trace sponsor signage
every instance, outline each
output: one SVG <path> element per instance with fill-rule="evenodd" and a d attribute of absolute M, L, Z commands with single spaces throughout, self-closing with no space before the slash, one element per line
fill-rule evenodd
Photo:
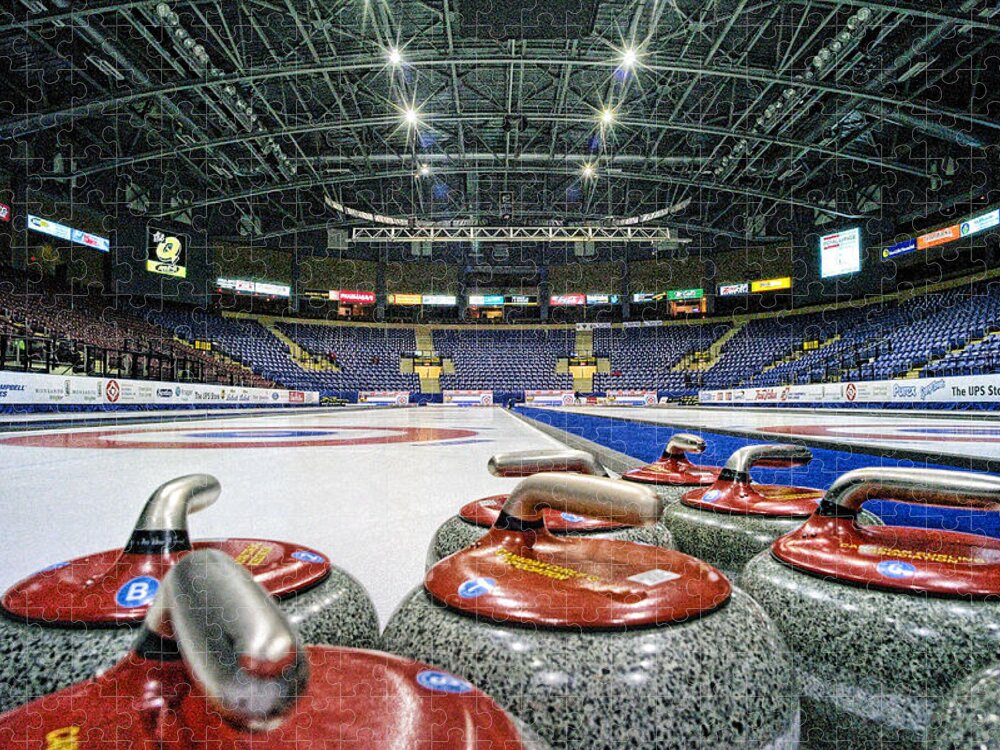
<path fill-rule="evenodd" d="M 821 236 L 820 244 L 821 277 L 826 278 L 855 273 L 861 270 L 861 251 L 860 228 L 855 227 L 837 233 Z"/>
<path fill-rule="evenodd" d="M 236 292 L 238 294 L 255 294 L 265 296 L 270 296 L 289 297 L 291 291 L 289 286 L 270 283 L 268 282 L 255 282 L 250 280 L 225 278 L 221 277 L 216 279 L 216 286 L 220 289 Z"/>
<path fill-rule="evenodd" d="M 746 282 L 741 282 L 743 283 L 723 284 L 718 286 L 718 296 L 722 297 L 729 296 L 745 295 L 749 293 L 750 289 L 750 285 Z"/>
<path fill-rule="evenodd" d="M 895 257 L 913 252 L 917 249 L 917 243 L 915 239 L 906 239 L 908 240 L 893 244 L 882 249 L 882 254 L 883 259 Z"/>
<path fill-rule="evenodd" d="M 504 302 L 504 296 L 493 294 L 489 295 L 475 294 L 468 297 L 468 304 L 475 307 L 488 306 L 503 306 Z"/>
<path fill-rule="evenodd" d="M 147 272 L 179 278 L 186 278 L 186 255 L 188 243 L 188 235 L 165 231 L 148 225 L 147 230 L 147 253 L 146 268 Z"/>
<path fill-rule="evenodd" d="M 573 391 L 547 390 L 525 390 L 525 403 L 528 404 L 554 406 L 572 406 L 575 402 L 575 396 Z"/>
<path fill-rule="evenodd" d="M 996 226 L 1000 225 L 1000 209 L 996 209 L 986 214 L 972 218 L 960 224 L 960 232 L 961 236 L 965 236 L 977 233 Z"/>
<path fill-rule="evenodd" d="M 468 406 L 493 406 L 493 391 L 489 390 L 442 390 L 443 403 L 447 405 Z"/>
<path fill-rule="evenodd" d="M 960 227 L 956 224 L 936 230 L 926 234 L 917 237 L 916 242 L 917 249 L 925 249 L 947 243 L 960 238 Z"/>
<path fill-rule="evenodd" d="M 630 390 L 608 390 L 606 393 L 606 401 L 611 404 L 625 406 L 654 406 L 657 402 L 657 395 L 655 391 Z"/>
<path fill-rule="evenodd" d="M 928 403 L 952 404 L 961 403 L 1000 403 L 1000 374 L 875 381 L 812 384 L 767 388 L 753 388 L 706 391 L 699 392 L 699 402 L 707 404 L 745 403 L 750 404 L 905 404 Z"/>
<path fill-rule="evenodd" d="M 587 300 L 587 296 L 583 294 L 565 294 L 561 295 L 552 295 L 550 298 L 550 306 L 581 306 L 586 304 Z"/>
<path fill-rule="evenodd" d="M 773 291 L 787 289 L 791 288 L 791 277 L 782 277 L 780 278 L 752 281 L 750 287 L 752 293 L 756 293 Z"/>
<path fill-rule="evenodd" d="M 12 212 L 10 207 L 6 204 L 0 203 L 0 221 L 7 222 L 11 221 Z"/>
<path fill-rule="evenodd" d="M 697 289 L 691 289 L 668 291 L 667 293 L 667 300 L 672 301 L 686 300 L 701 299 L 704 295 L 704 289 L 699 288 Z"/>
<path fill-rule="evenodd" d="M 514 294 L 514 295 L 505 295 L 505 305 L 531 306 L 538 304 L 537 296 L 531 295 L 520 295 Z"/>
<path fill-rule="evenodd" d="M 418 294 L 389 294 L 388 299 L 389 303 L 392 304 L 404 306 L 414 306 L 422 304 L 422 295 Z"/>
<path fill-rule="evenodd" d="M 103 252 L 110 252 L 110 243 L 108 239 L 103 237 L 76 229 L 29 214 L 28 219 L 28 229 L 64 240 L 72 243 L 84 245 Z"/>
<path fill-rule="evenodd" d="M 357 304 L 375 304 L 375 292 L 351 290 L 339 290 L 337 299 L 342 303 Z"/>
<path fill-rule="evenodd" d="M 360 391 L 358 397 L 358 403 L 379 406 L 404 406 L 409 403 L 410 395 L 408 391 Z"/>
<path fill-rule="evenodd" d="M 611 300 L 611 296 L 608 294 L 586 294 L 586 304 L 590 305 L 609 304 Z"/>
<path fill-rule="evenodd" d="M 633 293 L 631 299 L 633 303 L 648 303 L 656 301 L 658 296 L 654 293 L 649 293 L 643 292 L 641 293 Z"/>
<path fill-rule="evenodd" d="M 457 298 L 453 295 L 423 295 L 423 304 L 427 306 L 455 306 L 457 303 Z"/>
<path fill-rule="evenodd" d="M 91 405 L 98 407 L 104 403 L 118 406 L 156 404 L 168 398 L 172 403 L 197 405 L 223 403 L 246 404 L 287 404 L 292 403 L 319 404 L 318 392 L 290 391 L 276 389 L 173 383 L 158 381 L 142 381 L 85 377 L 68 377 L 48 374 L 4 372 L 0 376 L 0 404 L 44 404 Z"/>

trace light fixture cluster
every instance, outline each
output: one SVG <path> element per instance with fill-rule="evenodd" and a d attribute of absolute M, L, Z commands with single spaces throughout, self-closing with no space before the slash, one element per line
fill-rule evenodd
<path fill-rule="evenodd" d="M 804 72 L 794 75 L 793 80 L 799 82 L 810 82 L 825 76 L 851 47 L 851 43 L 857 40 L 866 29 L 872 17 L 872 11 L 864 6 L 848 18 L 844 29 L 826 43 L 810 61 L 809 66 Z M 751 132 L 755 134 L 771 131 L 780 120 L 779 115 L 784 111 L 788 111 L 798 105 L 805 96 L 805 91 L 793 86 L 788 86 L 782 92 L 780 97 L 769 104 L 755 119 Z M 751 150 L 752 146 L 747 139 L 741 138 L 734 144 L 730 153 L 721 157 L 713 172 L 716 176 L 726 175 L 733 166 Z"/>
<path fill-rule="evenodd" d="M 194 71 L 209 78 L 222 78 L 226 75 L 224 71 L 213 65 L 207 51 L 184 27 L 178 14 L 164 1 L 155 6 L 156 15 L 179 55 Z M 248 131 L 263 131 L 264 128 L 250 102 L 245 99 L 235 85 L 229 83 L 211 87 L 223 105 L 235 116 L 237 122 Z M 284 152 L 280 145 L 271 137 L 263 141 L 262 152 L 273 156 L 279 168 L 287 178 L 296 174 L 298 167 Z"/>

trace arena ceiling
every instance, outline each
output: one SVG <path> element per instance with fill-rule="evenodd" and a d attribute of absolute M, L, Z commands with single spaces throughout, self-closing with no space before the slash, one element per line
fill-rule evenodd
<path fill-rule="evenodd" d="M 531 224 L 639 217 L 644 224 L 763 242 L 787 232 L 794 222 L 847 223 L 876 219 L 886 230 L 979 196 L 997 182 L 1000 9 L 995 2 L 934 0 L 300 0 L 13 0 L 13 13 L 0 11 L 0 153 L 38 189 L 110 205 L 112 196 L 153 217 L 179 217 L 201 208 L 233 234 L 266 238 L 373 221 L 351 217 L 352 210 L 421 221 L 499 222 L 503 193 L 513 193 L 514 222 Z"/>

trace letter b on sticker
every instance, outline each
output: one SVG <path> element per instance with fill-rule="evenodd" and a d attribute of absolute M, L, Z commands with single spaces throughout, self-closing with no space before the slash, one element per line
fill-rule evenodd
<path fill-rule="evenodd" d="M 159 587 L 159 580 L 146 576 L 141 576 L 127 581 L 118 591 L 116 595 L 116 601 L 119 606 L 126 608 L 134 608 L 146 605 L 154 599 Z"/>

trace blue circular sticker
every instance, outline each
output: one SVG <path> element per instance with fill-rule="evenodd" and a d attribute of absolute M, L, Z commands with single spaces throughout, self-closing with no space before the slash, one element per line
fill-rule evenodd
<path fill-rule="evenodd" d="M 118 591 L 115 598 L 118 605 L 124 608 L 134 608 L 146 605 L 154 599 L 160 585 L 157 579 L 147 576 L 140 576 L 127 581 Z"/>
<path fill-rule="evenodd" d="M 876 569 L 878 573 L 887 578 L 898 579 L 911 578 L 916 572 L 916 567 L 908 562 L 895 560 L 885 560 L 877 564 Z"/>
<path fill-rule="evenodd" d="M 469 599 L 477 598 L 483 595 L 490 593 L 497 585 L 496 579 L 485 577 L 481 577 L 464 581 L 458 588 L 458 593 L 462 598 Z"/>
<path fill-rule="evenodd" d="M 433 670 L 425 670 L 417 674 L 416 680 L 421 686 L 432 691 L 456 694 L 464 694 L 472 691 L 473 687 L 470 683 L 455 676 L 444 672 Z"/>
<path fill-rule="evenodd" d="M 562 512 L 561 515 L 562 519 L 570 523 L 580 523 L 586 519 L 582 516 L 566 512 Z"/>
<path fill-rule="evenodd" d="M 313 563 L 322 563 L 326 561 L 324 557 L 318 554 L 305 550 L 299 550 L 292 553 L 291 557 L 304 562 Z"/>
<path fill-rule="evenodd" d="M 722 494 L 720 490 L 709 490 L 704 493 L 701 499 L 705 502 L 715 502 L 720 498 Z"/>

